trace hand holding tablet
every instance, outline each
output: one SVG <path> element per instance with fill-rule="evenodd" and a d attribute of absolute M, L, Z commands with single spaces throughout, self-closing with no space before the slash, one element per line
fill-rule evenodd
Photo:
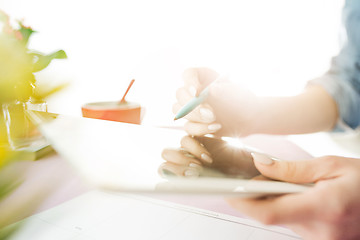
<path fill-rule="evenodd" d="M 165 171 L 159 171 L 166 163 L 174 163 L 176 167 L 185 166 L 177 159 L 162 159 L 163 149 L 177 149 L 180 140 L 184 135 L 182 131 L 116 122 L 85 118 L 80 118 L 33 111 L 29 111 L 28 116 L 38 127 L 41 132 L 59 154 L 72 165 L 87 182 L 99 188 L 115 191 L 132 192 L 186 193 L 235 195 L 239 197 L 248 197 L 261 196 L 265 194 L 280 194 L 305 191 L 309 187 L 305 186 L 275 181 L 266 181 L 252 180 L 258 173 L 253 164 L 252 158 L 247 149 L 228 148 L 228 150 L 222 151 L 220 150 L 228 145 L 222 140 L 207 138 L 199 138 L 203 145 L 209 148 L 214 162 L 202 165 L 204 171 L 197 177 L 184 177 L 168 168 L 164 168 L 170 175 L 163 174 Z M 192 157 L 193 163 L 202 163 L 197 159 Z"/>

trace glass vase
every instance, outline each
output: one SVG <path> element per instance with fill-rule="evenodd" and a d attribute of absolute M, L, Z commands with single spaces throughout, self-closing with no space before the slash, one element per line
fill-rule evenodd
<path fill-rule="evenodd" d="M 3 122 L 6 130 L 7 140 L 8 147 L 12 150 L 20 150 L 32 147 L 32 146 L 42 144 L 44 141 L 44 139 L 36 127 L 28 118 L 25 113 L 26 110 L 31 110 L 42 111 L 47 112 L 47 106 L 46 102 L 42 101 L 36 101 L 30 100 L 25 102 L 21 101 L 15 101 L 1 104 L 2 110 Z"/>

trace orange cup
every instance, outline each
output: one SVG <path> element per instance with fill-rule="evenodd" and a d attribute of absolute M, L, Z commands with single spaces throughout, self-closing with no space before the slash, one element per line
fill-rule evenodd
<path fill-rule="evenodd" d="M 124 101 L 126 102 L 100 102 L 88 103 L 82 106 L 82 113 L 83 117 L 99 119 L 106 120 L 121 122 L 137 124 L 141 124 L 141 115 L 142 109 L 139 103 L 130 102 Z"/>

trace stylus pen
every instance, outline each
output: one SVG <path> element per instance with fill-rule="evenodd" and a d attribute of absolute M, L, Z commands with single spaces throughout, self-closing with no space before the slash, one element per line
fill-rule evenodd
<path fill-rule="evenodd" d="M 179 119 L 187 115 L 188 114 L 204 101 L 207 97 L 209 93 L 209 89 L 214 83 L 223 78 L 223 76 L 221 76 L 219 77 L 205 88 L 198 96 L 196 96 L 192 99 L 179 110 L 174 119 L 175 120 Z"/>

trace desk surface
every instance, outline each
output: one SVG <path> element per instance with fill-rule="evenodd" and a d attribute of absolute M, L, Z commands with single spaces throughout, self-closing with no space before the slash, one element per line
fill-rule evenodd
<path fill-rule="evenodd" d="M 66 239 L 70 240 L 119 239 L 232 239 L 299 239 L 292 232 L 284 228 L 264 226 L 247 218 L 232 217 L 227 215 L 163 201 L 152 199 L 146 196 L 107 193 L 98 191 L 90 191 L 63 204 L 29 218 L 18 233 L 11 240 L 19 240 L 32 238 L 38 240 L 47 239 L 62 240 Z"/>

